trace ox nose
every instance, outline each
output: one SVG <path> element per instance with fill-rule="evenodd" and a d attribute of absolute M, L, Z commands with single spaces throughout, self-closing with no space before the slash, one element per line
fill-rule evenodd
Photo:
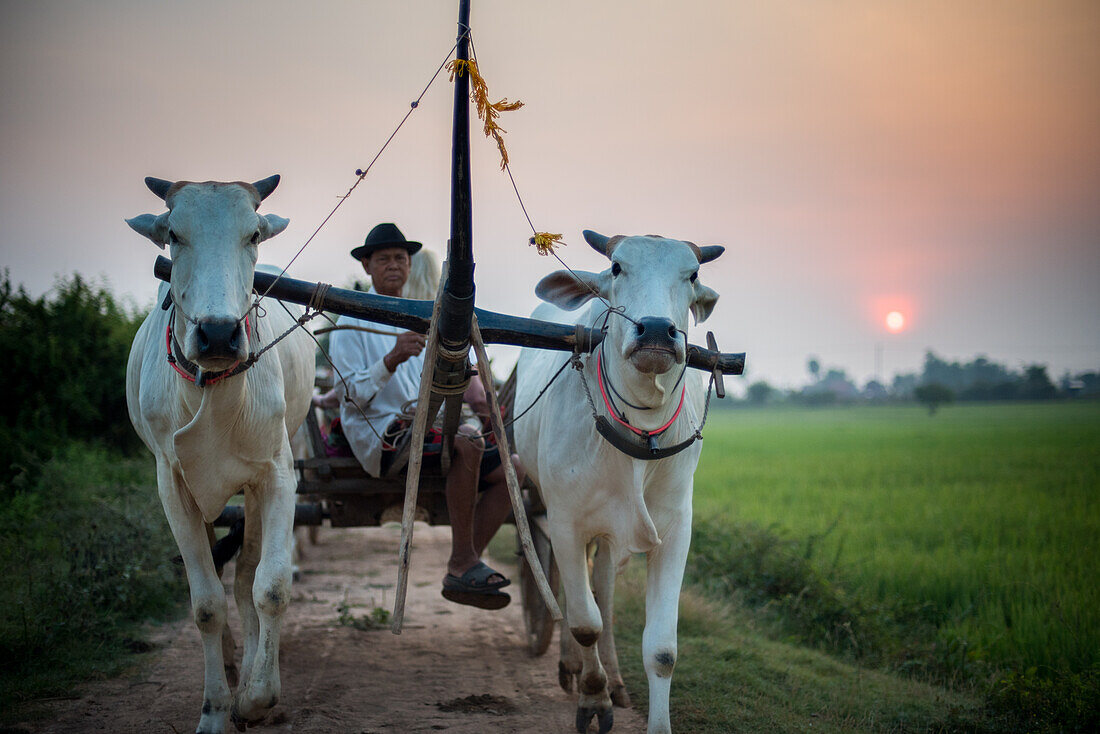
<path fill-rule="evenodd" d="M 241 343 L 242 330 L 239 322 L 233 319 L 207 319 L 198 323 L 196 328 L 197 342 L 200 358 L 217 359 L 236 359 Z"/>
<path fill-rule="evenodd" d="M 640 345 L 667 348 L 674 348 L 678 342 L 679 336 L 674 322 L 668 318 L 654 317 L 643 317 L 636 322 L 637 341 Z"/>

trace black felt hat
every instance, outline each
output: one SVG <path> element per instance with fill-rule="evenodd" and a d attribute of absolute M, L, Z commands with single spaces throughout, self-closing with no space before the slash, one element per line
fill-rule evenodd
<path fill-rule="evenodd" d="M 364 244 L 351 250 L 351 256 L 357 260 L 369 258 L 372 253 L 381 249 L 397 247 L 405 249 L 410 256 L 421 249 L 422 244 L 418 242 L 408 241 L 396 225 L 392 223 L 383 223 L 375 226 L 369 233 L 365 239 Z"/>

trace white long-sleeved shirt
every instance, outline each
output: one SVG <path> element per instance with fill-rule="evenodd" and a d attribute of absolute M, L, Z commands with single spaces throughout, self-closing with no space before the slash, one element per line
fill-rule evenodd
<path fill-rule="evenodd" d="M 392 374 L 387 369 L 382 359 L 396 345 L 396 337 L 403 329 L 340 315 L 336 325 L 354 325 L 388 333 L 384 335 L 353 330 L 337 330 L 332 332 L 330 343 L 330 356 L 338 372 L 334 377 L 341 403 L 340 413 L 342 426 L 354 454 L 367 472 L 373 476 L 379 476 L 382 448 L 380 436 L 401 411 L 404 404 L 417 398 L 424 361 L 423 352 L 398 365 Z M 358 404 L 367 418 L 352 404 L 342 399 L 346 391 Z"/>

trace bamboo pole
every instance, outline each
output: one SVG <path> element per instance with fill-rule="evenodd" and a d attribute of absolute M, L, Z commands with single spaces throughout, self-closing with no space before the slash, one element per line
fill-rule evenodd
<path fill-rule="evenodd" d="M 510 445 L 504 428 L 487 355 L 476 317 L 474 315 L 471 325 L 471 341 L 477 357 L 478 371 L 488 397 L 490 406 L 490 420 L 497 443 L 511 501 L 517 530 L 524 553 L 537 587 L 554 621 L 560 621 L 563 617 L 554 592 L 550 587 L 533 544 L 517 476 L 512 462 Z"/>

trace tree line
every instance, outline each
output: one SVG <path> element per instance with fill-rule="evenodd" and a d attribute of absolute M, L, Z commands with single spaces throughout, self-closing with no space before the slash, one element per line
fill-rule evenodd
<path fill-rule="evenodd" d="M 928 349 L 921 371 L 895 375 L 889 385 L 871 379 L 861 388 L 843 369 L 834 367 L 823 370 L 819 359 L 811 356 L 806 363 L 811 379 L 810 384 L 796 390 L 781 390 L 760 379 L 750 384 L 745 399 L 747 403 L 759 405 L 784 402 L 793 404 L 812 405 L 865 402 L 919 402 L 934 412 L 941 405 L 955 401 L 1046 400 L 1061 398 L 1100 398 L 1100 371 L 1090 371 L 1073 374 L 1066 372 L 1056 383 L 1049 377 L 1046 365 L 1034 364 L 1015 370 L 981 355 L 967 362 L 946 360 Z"/>
<path fill-rule="evenodd" d="M 125 373 L 130 344 L 145 314 L 122 306 L 106 287 L 94 285 L 78 275 L 60 281 L 51 292 L 34 299 L 22 287 L 14 288 L 7 270 L 0 279 L 0 349 L 10 366 L 5 381 L 6 400 L 0 402 L 0 498 L 31 484 L 43 462 L 74 439 L 124 453 L 134 452 L 142 446 L 130 423 L 125 402 Z"/>

